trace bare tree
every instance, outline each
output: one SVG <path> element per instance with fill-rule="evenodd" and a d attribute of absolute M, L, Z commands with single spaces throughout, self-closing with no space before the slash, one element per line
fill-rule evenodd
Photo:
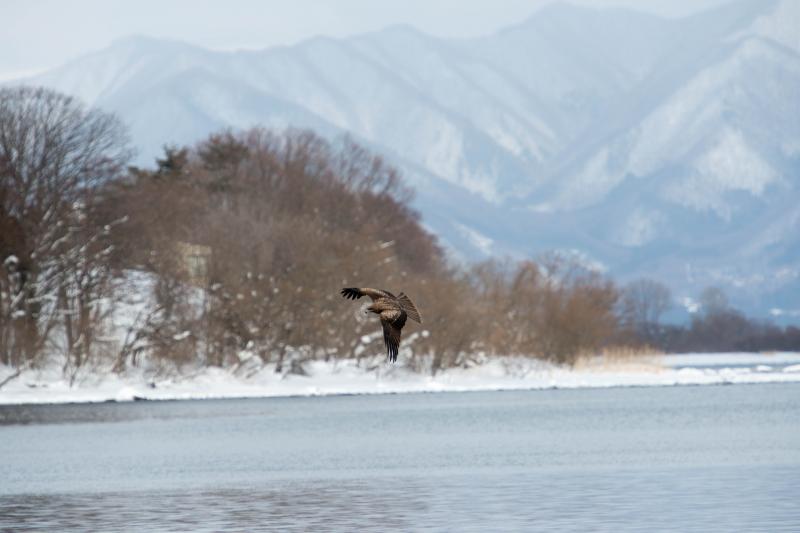
<path fill-rule="evenodd" d="M 704 288 L 699 297 L 699 301 L 702 311 L 705 316 L 711 316 L 716 314 L 720 314 L 731 309 L 726 293 L 721 288 L 714 286 Z"/>
<path fill-rule="evenodd" d="M 76 99 L 42 88 L 12 87 L 0 89 L 0 228 L 11 229 L 0 241 L 0 258 L 5 266 L 0 272 L 0 359 L 15 365 L 34 360 L 56 327 L 66 324 L 61 318 L 89 312 L 86 308 L 97 305 L 99 281 L 91 281 L 92 294 L 79 295 L 89 286 L 73 270 L 78 267 L 86 274 L 96 276 L 102 257 L 98 235 L 105 230 L 89 230 L 91 218 L 87 216 L 97 185 L 117 177 L 130 156 L 125 130 L 116 118 L 99 110 L 87 109 Z M 89 346 L 87 336 L 76 332 L 72 337 L 70 352 L 76 346 Z"/>
<path fill-rule="evenodd" d="M 541 277 L 540 302 L 532 326 L 536 332 L 536 354 L 559 363 L 574 363 L 577 357 L 587 351 L 596 350 L 610 343 L 617 336 L 619 327 L 617 316 L 614 312 L 618 297 L 618 291 L 612 282 L 597 272 L 589 269 L 573 258 L 552 254 L 543 258 L 540 265 Z"/>
<path fill-rule="evenodd" d="M 628 283 L 622 290 L 620 306 L 620 311 L 623 323 L 641 339 L 646 342 L 652 342 L 656 339 L 660 326 L 661 317 L 672 307 L 672 296 L 668 287 L 654 280 L 644 278 Z"/>

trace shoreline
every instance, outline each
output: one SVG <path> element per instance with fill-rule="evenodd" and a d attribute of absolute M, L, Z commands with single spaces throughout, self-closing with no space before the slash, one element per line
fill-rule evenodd
<path fill-rule="evenodd" d="M 404 367 L 379 366 L 371 371 L 358 367 L 355 360 L 311 361 L 304 367 L 309 375 L 276 374 L 272 365 L 264 365 L 247 377 L 239 377 L 234 372 L 217 368 L 201 369 L 193 374 L 157 378 L 142 370 L 121 375 L 85 375 L 72 388 L 56 368 L 25 371 L 0 389 L 0 405 L 8 406 L 220 399 L 244 399 L 452 392 L 498 392 L 502 391 L 722 385 L 778 383 L 800 383 L 800 353 L 782 353 L 773 354 L 732 353 L 728 354 L 681 354 L 620 361 L 605 361 L 599 358 L 577 368 L 561 367 L 533 359 L 518 357 L 494 357 L 468 368 L 453 368 L 441 371 L 434 376 L 414 372 Z M 0 367 L 0 377 L 11 375 L 10 369 Z"/>
<path fill-rule="evenodd" d="M 173 402 L 281 399 L 314 398 L 364 396 L 381 396 L 427 394 L 474 393 L 497 392 L 539 392 L 559 390 L 563 391 L 605 389 L 633 389 L 683 387 L 720 387 L 736 385 L 741 386 L 764 385 L 780 385 L 800 383 L 800 379 L 792 380 L 690 383 L 626 384 L 615 385 L 566 387 L 562 386 L 536 387 L 471 389 L 458 389 L 378 391 L 343 392 L 329 392 L 302 394 L 251 395 L 237 396 L 206 396 L 168 397 L 139 397 L 135 396 L 131 399 L 68 400 L 60 401 L 12 402 L 4 402 L 0 398 L 0 407 L 73 406 L 111 404 L 123 404 Z"/>

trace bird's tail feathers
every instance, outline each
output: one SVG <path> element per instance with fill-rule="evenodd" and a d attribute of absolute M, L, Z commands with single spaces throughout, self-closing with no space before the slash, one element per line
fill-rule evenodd
<path fill-rule="evenodd" d="M 406 313 L 409 318 L 421 324 L 422 320 L 419 312 L 413 303 L 408 296 L 401 292 L 397 298 L 401 307 Z"/>

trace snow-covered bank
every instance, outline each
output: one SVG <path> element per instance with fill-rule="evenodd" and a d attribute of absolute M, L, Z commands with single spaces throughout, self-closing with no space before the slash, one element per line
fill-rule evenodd
<path fill-rule="evenodd" d="M 190 375 L 167 378 L 152 378 L 143 373 L 103 376 L 89 375 L 79 380 L 71 388 L 58 369 L 40 371 L 28 370 L 8 381 L 0 390 L 0 404 L 52 403 L 216 398 L 298 396 L 419 392 L 511 390 L 533 389 L 764 383 L 779 382 L 800 382 L 800 353 L 778 353 L 774 354 L 690 354 L 611 362 L 600 359 L 586 362 L 573 369 L 526 358 L 512 357 L 491 358 L 474 367 L 449 369 L 432 376 L 416 373 L 404 367 L 382 364 L 370 370 L 357 366 L 355 360 L 307 363 L 304 368 L 308 375 L 278 374 L 268 365 L 245 376 L 217 368 L 207 368 Z M 0 383 L 13 374 L 11 369 L 0 367 Z"/>

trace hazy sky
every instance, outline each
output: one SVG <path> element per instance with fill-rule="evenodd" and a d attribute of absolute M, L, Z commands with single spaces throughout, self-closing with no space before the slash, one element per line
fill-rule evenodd
<path fill-rule="evenodd" d="M 9 79 L 56 66 L 88 52 L 103 48 L 116 38 L 137 34 L 180 40 L 215 49 L 258 48 L 291 44 L 316 35 L 339 37 L 375 30 L 397 23 L 410 24 L 430 34 L 448 37 L 462 37 L 486 34 L 504 26 L 522 21 L 551 0 L 312 0 L 0 0 L 0 20 L 4 21 L 0 39 L 0 79 Z M 598 6 L 625 6 L 670 17 L 679 17 L 720 4 L 727 0 L 570 0 L 574 3 Z"/>

